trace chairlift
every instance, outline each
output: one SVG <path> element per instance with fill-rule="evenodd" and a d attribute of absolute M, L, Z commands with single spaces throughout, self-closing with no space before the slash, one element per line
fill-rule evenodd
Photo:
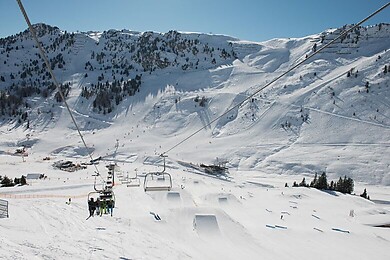
<path fill-rule="evenodd" d="M 144 184 L 144 191 L 170 191 L 172 188 L 172 179 L 170 174 L 166 172 L 151 172 L 145 175 Z"/>
<path fill-rule="evenodd" d="M 139 187 L 141 182 L 140 183 L 140 178 L 139 180 L 138 175 L 134 176 L 136 177 L 127 177 L 127 184 L 126 182 L 127 187 Z"/>
<path fill-rule="evenodd" d="M 140 185 L 140 180 L 137 175 L 134 177 L 129 177 L 127 174 L 127 177 L 122 180 L 121 183 L 125 185 L 127 185 L 127 187 L 139 187 Z"/>
<path fill-rule="evenodd" d="M 88 194 L 88 200 L 89 202 L 91 198 L 93 198 L 95 202 L 98 198 L 101 201 L 106 201 L 111 200 L 115 201 L 115 196 L 114 192 L 110 189 L 105 189 L 107 190 L 93 191 L 89 193 Z"/>
<path fill-rule="evenodd" d="M 145 192 L 150 191 L 170 191 L 172 188 L 172 180 L 171 175 L 167 172 L 165 172 L 165 158 L 166 156 L 161 155 L 162 158 L 163 156 L 164 162 L 164 168 L 162 172 L 151 172 L 146 174 L 144 178 L 144 190 Z"/>
<path fill-rule="evenodd" d="M 98 198 L 101 201 L 112 201 L 112 207 L 115 207 L 115 195 L 113 191 L 114 178 L 114 174 L 113 170 L 109 168 L 107 180 L 103 182 L 103 186 L 101 190 L 96 187 L 96 177 L 100 175 L 98 173 L 94 174 L 95 178 L 94 185 L 94 191 L 90 192 L 88 195 L 87 203 L 88 202 L 92 199 L 96 202 Z"/>
<path fill-rule="evenodd" d="M 88 200 L 89 202 L 91 198 L 93 198 L 95 202 L 98 198 L 101 201 L 107 201 L 112 200 L 115 204 L 115 195 L 112 189 L 112 185 L 111 187 L 106 185 L 103 189 L 100 190 L 96 189 L 96 186 L 94 186 L 95 191 L 89 192 L 88 195 Z"/>
<path fill-rule="evenodd" d="M 93 200 L 95 203 L 99 200 L 101 202 L 105 202 L 106 204 L 110 201 L 112 203 L 110 207 L 115 208 L 115 195 L 112 189 L 105 189 L 107 190 L 94 191 L 89 193 L 88 196 L 87 203 L 93 199 Z"/>

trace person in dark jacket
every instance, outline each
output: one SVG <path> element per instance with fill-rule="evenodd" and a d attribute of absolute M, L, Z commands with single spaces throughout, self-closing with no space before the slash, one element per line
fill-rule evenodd
<path fill-rule="evenodd" d="M 90 215 L 89 217 L 93 216 L 96 209 L 96 203 L 92 197 L 88 202 L 88 206 Z"/>
<path fill-rule="evenodd" d="M 107 201 L 107 204 L 108 212 L 111 216 L 113 215 L 114 201 L 111 199 Z"/>

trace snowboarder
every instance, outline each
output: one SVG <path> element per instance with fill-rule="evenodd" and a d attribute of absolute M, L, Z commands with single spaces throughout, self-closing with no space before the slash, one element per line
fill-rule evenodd
<path fill-rule="evenodd" d="M 69 197 L 68 202 L 65 203 L 68 205 L 72 204 L 71 203 L 71 197 L 70 199 Z"/>

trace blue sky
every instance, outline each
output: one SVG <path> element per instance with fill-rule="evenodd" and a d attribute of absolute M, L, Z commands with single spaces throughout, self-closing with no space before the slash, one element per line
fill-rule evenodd
<path fill-rule="evenodd" d="M 167 0 L 28 0 L 22 0 L 32 23 L 42 22 L 56 26 L 63 30 L 72 31 L 85 31 L 92 30 L 101 31 L 111 29 L 128 29 L 138 31 L 150 31 L 165 32 L 172 30 L 224 34 L 236 37 L 243 40 L 262 41 L 279 37 L 300 37 L 321 32 L 326 29 L 339 27 L 345 24 L 357 23 L 371 13 L 388 2 L 377 0 L 330 0 L 324 1 L 306 0 Z M 0 37 L 5 37 L 25 30 L 27 26 L 15 0 L 0 0 Z M 389 7 L 364 25 L 370 25 L 382 22 L 390 23 L 390 7 Z"/>

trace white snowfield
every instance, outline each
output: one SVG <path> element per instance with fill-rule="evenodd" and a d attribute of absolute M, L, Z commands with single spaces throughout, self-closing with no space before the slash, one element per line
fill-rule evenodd
<path fill-rule="evenodd" d="M 358 44 L 353 42 L 354 36 L 321 54 L 201 131 L 196 135 L 168 152 L 166 171 L 172 175 L 172 191 L 143 191 L 144 174 L 163 170 L 163 164 L 158 155 L 166 151 L 237 104 L 311 52 L 315 42 L 320 46 L 321 34 L 298 39 L 277 39 L 261 43 L 239 41 L 231 37 L 203 35 L 204 40 L 222 45 L 231 40 L 238 59 L 209 69 L 206 65 L 197 70 L 181 71 L 170 68 L 143 75 L 139 94 L 125 99 L 110 113 L 105 115 L 91 112 L 92 102 L 81 97 L 80 84 L 85 82 L 83 65 L 72 59 L 73 67 L 63 71 L 56 70 L 62 81 L 72 82 L 68 101 L 94 158 L 102 157 L 97 165 L 101 178 L 97 177 L 97 188 L 101 187 L 101 181 L 107 177 L 107 165 L 115 162 L 115 206 L 112 216 L 105 214 L 88 218 L 88 194 L 94 191 L 95 167 L 89 164 L 86 169 L 68 172 L 53 168 L 53 163 L 62 160 L 81 164 L 90 160 L 65 108 L 51 98 L 29 97 L 32 106 L 29 111 L 30 129 L 18 124 L 17 119 L 4 117 L 0 123 L 0 175 L 13 178 L 32 173 L 45 174 L 46 179 L 30 180 L 27 186 L 0 188 L 0 199 L 8 201 L 9 218 L 0 218 L 0 259 L 314 259 L 390 259 L 390 229 L 376 226 L 390 225 L 390 74 L 382 72 L 390 63 L 390 25 L 383 25 L 380 30 L 376 27 L 362 28 Z M 354 195 L 292 186 L 293 181 L 300 182 L 304 176 L 309 184 L 315 174 L 327 172 L 328 182 L 346 176 L 355 179 Z M 200 164 L 217 164 L 225 161 L 230 173 L 225 176 L 212 176 L 198 170 Z M 139 176 L 140 187 L 127 187 L 125 180 Z M 14 151 L 22 145 L 29 156 L 15 156 Z M 99 41 L 101 33 L 88 33 L 93 42 Z M 204 107 L 193 100 L 197 97 L 208 99 Z M 359 197 L 365 187 L 372 201 Z M 325 42 L 338 33 L 336 29 L 325 38 Z M 88 53 L 87 46 L 82 45 L 78 53 Z M 90 72 L 87 80 L 102 73 Z M 123 31 L 122 34 L 137 35 L 137 32 Z M 190 32 L 186 37 L 200 37 Z M 1 69 L 5 67 L 0 59 Z"/>
<path fill-rule="evenodd" d="M 172 191 L 144 192 L 143 187 L 128 187 L 120 182 L 114 188 L 116 203 L 113 215 L 94 216 L 88 220 L 87 194 L 93 190 L 93 179 L 90 171 L 70 173 L 62 173 L 40 166 L 42 171 L 48 172 L 49 179 L 33 181 L 31 186 L 2 189 L 1 198 L 9 201 L 9 218 L 0 219 L 1 241 L 1 259 L 260 259 L 309 259 L 320 251 L 319 259 L 333 259 L 341 257 L 348 259 L 388 259 L 390 235 L 387 229 L 372 226 L 389 223 L 389 205 L 373 203 L 358 196 L 328 193 L 306 188 L 284 188 L 284 182 L 292 182 L 292 177 L 241 171 L 232 173 L 234 181 L 228 182 L 194 174 L 184 169 L 169 169 L 175 183 Z M 370 197 L 389 199 L 389 187 L 369 187 Z M 27 163 L 19 163 L 18 171 L 28 171 Z M 156 220 L 152 213 L 157 214 L 162 220 Z M 65 203 L 72 198 L 70 205 Z"/>

